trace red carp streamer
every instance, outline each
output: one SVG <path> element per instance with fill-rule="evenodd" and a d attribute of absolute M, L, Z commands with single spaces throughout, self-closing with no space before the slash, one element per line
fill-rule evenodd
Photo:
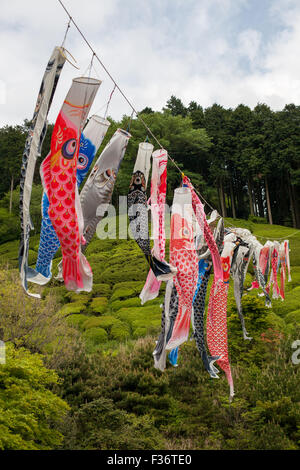
<path fill-rule="evenodd" d="M 174 349 L 188 339 L 192 309 L 193 300 L 198 278 L 198 260 L 194 244 L 192 217 L 193 213 L 192 206 L 191 190 L 185 187 L 175 189 L 172 208 L 171 225 L 170 254 L 170 264 L 177 268 L 177 273 L 174 278 L 174 282 L 178 295 L 178 311 L 171 337 L 166 346 L 167 350 Z"/>
<path fill-rule="evenodd" d="M 269 282 L 266 290 L 269 294 L 271 286 L 273 286 L 273 298 L 278 298 L 280 294 L 280 290 L 278 285 L 277 274 L 278 267 L 279 263 L 279 244 L 278 242 L 274 242 L 274 244 L 271 255 L 271 274 Z"/>
<path fill-rule="evenodd" d="M 286 272 L 286 251 L 284 242 L 283 241 L 280 245 L 279 251 L 280 265 L 280 275 L 281 279 L 280 288 L 280 295 L 282 300 L 286 299 L 285 298 L 285 292 Z"/>
<path fill-rule="evenodd" d="M 151 194 L 150 198 L 151 202 L 151 211 L 154 240 L 154 244 L 152 254 L 161 261 L 164 261 L 165 255 L 165 206 L 167 183 L 167 151 L 163 149 L 160 149 L 153 152 L 152 156 L 153 162 L 152 167 L 151 190 Z M 141 303 L 143 304 L 147 301 L 155 298 L 158 296 L 161 283 L 150 268 L 144 287 L 140 295 Z"/>
<path fill-rule="evenodd" d="M 223 280 L 218 288 L 216 290 L 216 280 L 214 279 L 210 294 L 207 318 L 207 342 L 211 357 L 212 356 L 221 356 L 217 363 L 225 373 L 230 387 L 230 401 L 234 395 L 234 387 L 228 355 L 227 328 L 227 302 L 229 283 L 231 262 L 233 251 L 235 244 L 231 242 L 236 236 L 232 234 L 225 237 L 224 248 L 221 256 L 223 272 Z"/>
<path fill-rule="evenodd" d="M 183 184 L 187 185 L 191 189 L 192 199 L 192 204 L 195 215 L 200 228 L 204 235 L 206 242 L 211 254 L 213 265 L 214 271 L 215 289 L 219 286 L 223 280 L 223 276 L 222 265 L 218 248 L 215 241 L 211 230 L 207 222 L 205 213 L 203 205 L 193 188 L 192 184 L 189 179 L 186 175 L 183 179 Z"/>
<path fill-rule="evenodd" d="M 81 77 L 73 80 L 72 84 L 58 116 L 52 134 L 50 152 L 42 163 L 40 171 L 43 185 L 49 200 L 49 206 L 48 213 L 54 229 L 61 245 L 62 255 L 63 276 L 67 290 L 82 291 L 91 291 L 93 280 L 92 270 L 87 260 L 81 252 L 81 246 L 83 230 L 83 219 L 76 180 L 77 164 L 79 152 L 79 141 L 82 128 L 97 91 L 101 83 L 98 79 Z"/>

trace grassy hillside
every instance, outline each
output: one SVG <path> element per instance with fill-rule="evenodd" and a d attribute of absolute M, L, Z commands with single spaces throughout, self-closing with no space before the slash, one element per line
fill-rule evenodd
<path fill-rule="evenodd" d="M 55 369 L 63 380 L 61 384 L 55 386 L 54 391 L 71 406 L 71 411 L 61 425 L 60 431 L 65 438 L 60 445 L 64 448 L 129 449 L 159 448 L 164 449 L 294 449 L 300 448 L 299 367 L 291 362 L 292 342 L 300 337 L 300 231 L 290 239 L 292 282 L 286 284 L 286 301 L 273 300 L 272 310 L 265 308 L 263 299 L 257 296 L 257 291 L 251 291 L 242 298 L 247 329 L 253 338 L 251 342 L 244 342 L 233 297 L 232 284 L 229 291 L 228 316 L 229 350 L 236 392 L 233 404 L 228 403 L 228 387 L 222 371 L 219 380 L 211 379 L 204 369 L 194 341 L 188 342 L 180 348 L 179 367 L 174 369 L 170 364 L 164 374 L 154 369 L 152 353 L 160 326 L 164 285 L 160 297 L 141 306 L 138 296 L 146 278 L 148 268 L 134 240 L 101 240 L 94 238 L 86 253 L 94 274 L 94 287 L 91 293 L 76 294 L 65 290 L 64 286 L 54 280 L 45 288 L 31 287 L 33 292 L 41 292 L 43 300 L 39 301 L 25 297 L 20 288 L 16 270 L 18 240 L 0 245 L 0 255 L 4 265 L 1 274 L 4 283 L 1 292 L 1 309 L 5 340 L 12 339 L 15 344 L 44 355 L 45 364 Z M 230 223 L 251 229 L 255 235 L 269 238 L 286 237 L 294 233 L 294 229 L 229 219 Z M 30 265 L 36 261 L 39 237 L 33 236 L 30 245 Z M 246 280 L 246 288 L 251 285 L 251 265 Z M 59 252 L 53 267 L 54 275 L 60 258 Z M 16 301 L 10 300 L 13 291 Z"/>

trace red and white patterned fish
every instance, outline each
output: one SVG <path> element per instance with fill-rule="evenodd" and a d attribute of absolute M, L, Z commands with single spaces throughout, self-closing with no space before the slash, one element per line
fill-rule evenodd
<path fill-rule="evenodd" d="M 165 255 L 165 226 L 164 222 L 165 216 L 165 205 L 167 185 L 167 151 L 163 149 L 160 149 L 153 152 L 152 157 L 153 161 L 152 165 L 151 194 L 150 198 L 151 202 L 151 208 L 152 226 L 154 242 L 152 253 L 155 257 L 161 261 L 164 261 Z M 156 298 L 159 292 L 161 281 L 158 280 L 151 269 L 150 269 L 143 289 L 140 294 L 141 302 L 143 304 L 147 301 Z"/>
<path fill-rule="evenodd" d="M 284 240 L 285 254 L 286 258 L 286 262 L 288 274 L 288 282 L 290 282 L 292 281 L 290 267 L 290 263 L 289 250 L 290 252 L 289 245 L 289 240 Z"/>
<path fill-rule="evenodd" d="M 275 241 L 273 244 L 271 255 L 271 273 L 269 282 L 266 290 L 269 294 L 271 286 L 273 286 L 273 298 L 278 298 L 280 294 L 280 290 L 278 285 L 277 274 L 280 259 L 279 258 L 279 243 Z"/>
<path fill-rule="evenodd" d="M 193 300 L 198 278 L 198 260 L 194 244 L 194 239 L 192 219 L 193 215 L 192 205 L 191 190 L 186 187 L 182 187 L 175 190 L 172 208 L 171 223 L 170 256 L 170 263 L 177 268 L 177 274 L 173 279 L 177 291 L 179 303 L 178 306 L 178 313 L 174 325 L 171 337 L 166 346 L 167 350 L 174 349 L 188 339 L 192 309 Z"/>
<path fill-rule="evenodd" d="M 67 289 L 78 291 L 90 291 L 92 287 L 92 272 L 89 264 L 81 251 L 81 245 L 83 229 L 83 221 L 76 179 L 77 164 L 81 131 L 87 115 L 101 82 L 90 78 L 80 77 L 82 78 L 74 79 L 55 124 L 52 135 L 50 152 L 41 165 L 41 178 L 49 200 L 49 206 L 48 213 L 61 245 L 64 281 Z"/>
<path fill-rule="evenodd" d="M 279 251 L 280 265 L 280 280 L 281 278 L 280 287 L 280 296 L 283 301 L 285 298 L 285 292 L 286 272 L 286 251 L 284 242 L 283 241 L 280 245 Z"/>
<path fill-rule="evenodd" d="M 219 285 L 218 289 L 215 289 L 216 285 L 215 278 L 211 287 L 207 317 L 207 342 L 210 353 L 213 356 L 221 356 L 217 363 L 225 372 L 230 388 L 230 400 L 234 395 L 234 387 L 228 355 L 227 328 L 227 300 L 229 284 L 231 263 L 234 249 L 236 245 L 233 242 L 236 238 L 235 234 L 230 234 L 225 237 L 224 242 L 224 247 L 221 256 L 223 275 L 223 282 Z"/>

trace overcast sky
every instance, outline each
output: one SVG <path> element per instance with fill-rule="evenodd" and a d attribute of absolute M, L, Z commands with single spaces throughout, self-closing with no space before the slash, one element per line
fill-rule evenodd
<path fill-rule="evenodd" d="M 253 108 L 258 102 L 265 102 L 274 109 L 280 109 L 287 103 L 300 104 L 300 0 L 75 0 L 64 0 L 65 4 L 111 73 L 139 111 L 147 106 L 160 111 L 172 94 L 182 99 L 186 106 L 193 99 L 206 108 L 216 102 L 226 107 L 235 107 L 241 102 Z M 0 73 L 0 126 L 7 124 L 21 124 L 25 118 L 31 119 L 40 84 L 46 64 L 54 47 L 61 44 L 67 23 L 67 17 L 57 0 L 0 0 L 1 11 L 0 26 L 1 62 Z M 92 55 L 73 26 L 69 32 L 65 46 L 76 59 L 80 67 L 79 72 L 66 62 L 49 116 L 50 123 L 54 121 L 73 78 L 86 72 Z M 105 104 L 112 88 L 112 83 L 96 61 L 95 72 L 103 80 L 91 112 L 103 114 Z M 131 112 L 121 96 L 116 92 L 113 98 L 109 114 L 116 119 Z"/>

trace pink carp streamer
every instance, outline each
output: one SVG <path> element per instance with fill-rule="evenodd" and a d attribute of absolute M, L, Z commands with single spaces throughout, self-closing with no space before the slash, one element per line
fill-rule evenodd
<path fill-rule="evenodd" d="M 176 288 L 178 296 L 178 313 L 174 325 L 171 337 L 166 345 L 167 350 L 174 349 L 188 339 L 191 317 L 193 300 L 198 278 L 198 260 L 194 243 L 192 218 L 193 216 L 191 190 L 186 187 L 182 187 L 175 190 L 172 208 L 171 225 L 170 254 L 170 263 L 177 268 L 177 273 L 174 279 L 174 284 Z"/>
<path fill-rule="evenodd" d="M 217 363 L 225 373 L 230 387 L 230 400 L 232 400 L 234 393 L 234 387 L 228 355 L 227 326 L 227 302 L 230 274 L 231 262 L 235 245 L 233 242 L 235 238 L 235 234 L 230 234 L 225 237 L 224 246 L 221 256 L 223 273 L 223 280 L 217 290 L 215 289 L 216 285 L 216 280 L 214 279 L 210 294 L 207 317 L 207 342 L 211 357 L 212 356 L 221 356 Z"/>
<path fill-rule="evenodd" d="M 85 257 L 81 252 L 81 242 L 83 242 L 83 217 L 79 197 L 76 176 L 80 137 L 82 129 L 92 103 L 102 81 L 90 78 L 82 77 L 73 80 L 72 85 L 67 95 L 56 121 L 51 138 L 51 146 L 49 154 L 43 161 L 40 169 L 42 182 L 49 200 L 48 214 L 61 245 L 62 255 L 63 276 L 66 288 L 77 292 L 82 291 L 92 291 L 93 276 L 91 268 Z"/>
<path fill-rule="evenodd" d="M 165 255 L 165 205 L 167 185 L 167 151 L 163 149 L 160 149 L 153 152 L 152 157 L 153 161 L 152 166 L 151 193 L 150 199 L 151 201 L 151 209 L 152 223 L 154 238 L 154 244 L 152 254 L 161 261 L 164 261 Z M 155 298 L 158 296 L 161 283 L 156 277 L 151 269 L 150 269 L 144 286 L 140 294 L 140 297 L 142 305 L 146 302 Z"/>
<path fill-rule="evenodd" d="M 278 269 L 280 260 L 279 257 L 279 246 L 280 246 L 278 242 L 274 242 L 274 243 L 271 254 L 271 273 L 269 282 L 266 290 L 269 294 L 271 286 L 273 287 L 273 298 L 278 298 L 280 294 L 280 290 L 278 285 L 277 274 Z"/>
<path fill-rule="evenodd" d="M 219 286 L 223 280 L 223 273 L 221 260 L 218 248 L 214 238 L 211 230 L 207 222 L 205 213 L 203 205 L 196 193 L 188 177 L 184 176 L 183 180 L 183 184 L 187 185 L 191 189 L 192 199 L 192 204 L 193 208 L 198 224 L 204 235 L 206 242 L 211 254 L 213 265 L 214 270 L 214 274 L 215 288 Z"/>
<path fill-rule="evenodd" d="M 280 280 L 281 278 L 280 287 L 280 296 L 283 301 L 285 298 L 285 292 L 286 272 L 286 252 L 284 243 L 283 241 L 280 245 L 279 251 L 280 265 Z"/>

